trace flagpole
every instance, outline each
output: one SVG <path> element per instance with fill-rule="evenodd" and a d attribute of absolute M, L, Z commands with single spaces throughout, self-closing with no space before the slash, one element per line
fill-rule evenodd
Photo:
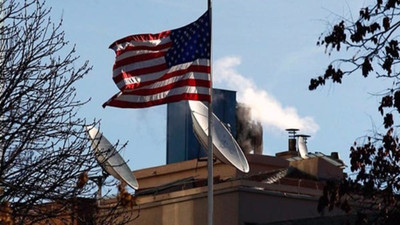
<path fill-rule="evenodd" d="M 209 22 L 211 32 L 210 33 L 211 37 L 210 38 L 210 87 L 209 91 L 210 99 L 208 110 L 208 161 L 207 159 L 208 165 L 208 194 L 207 198 L 208 202 L 208 225 L 212 225 L 213 223 L 213 185 L 213 148 L 211 131 L 212 123 L 212 87 L 213 89 L 212 80 L 212 0 L 208 0 L 208 11 L 210 20 Z"/>

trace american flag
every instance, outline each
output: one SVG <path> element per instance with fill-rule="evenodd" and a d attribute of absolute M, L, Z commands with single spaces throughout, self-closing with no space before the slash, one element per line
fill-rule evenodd
<path fill-rule="evenodd" d="M 116 52 L 116 59 L 113 68 L 113 79 L 120 91 L 102 106 L 111 106 L 125 108 L 137 108 L 148 107 L 161 104 L 183 100 L 191 100 L 210 101 L 210 89 L 211 85 L 210 72 L 211 27 L 209 13 L 207 12 L 196 21 L 180 28 L 155 34 L 139 34 L 126 37 L 116 41 L 109 46 Z"/>

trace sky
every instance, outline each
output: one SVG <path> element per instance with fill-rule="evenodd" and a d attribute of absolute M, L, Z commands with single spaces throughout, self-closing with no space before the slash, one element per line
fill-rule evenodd
<path fill-rule="evenodd" d="M 237 91 L 237 100 L 252 105 L 254 117 L 262 123 L 264 131 L 263 138 L 263 155 L 274 155 L 287 149 L 287 128 L 300 128 L 300 133 L 311 135 L 308 141 L 308 152 L 321 152 L 328 155 L 332 152 L 338 152 L 345 163 L 349 165 L 349 149 L 353 142 L 373 129 L 382 129 L 382 124 L 377 108 L 380 98 L 373 94 L 385 89 L 387 85 L 371 76 L 367 79 L 363 79 L 360 72 L 346 78 L 341 85 L 329 84 L 312 92 L 308 90 L 309 80 L 323 73 L 330 61 L 341 55 L 337 54 L 327 55 L 324 48 L 316 46 L 319 36 L 328 30 L 329 26 L 345 17 L 356 19 L 364 1 L 326 0 L 213 0 L 212 5 L 212 59 L 213 87 Z M 192 22 L 202 15 L 207 8 L 207 1 L 167 0 L 148 0 L 144 1 L 120 0 L 107 1 L 103 0 L 70 0 L 66 1 L 48 1 L 47 5 L 52 8 L 51 16 L 54 23 L 63 18 L 63 28 L 71 47 L 75 45 L 77 54 L 81 58 L 75 63 L 77 67 L 87 59 L 94 69 L 76 85 L 78 98 L 92 100 L 79 110 L 79 116 L 91 121 L 101 119 L 101 130 L 111 143 L 129 143 L 121 153 L 132 170 L 147 168 L 166 164 L 166 105 L 157 106 L 143 109 L 101 108 L 102 104 L 119 91 L 112 79 L 111 71 L 115 56 L 113 51 L 107 48 L 113 41 L 132 34 L 147 33 L 155 33 L 180 27 Z"/>

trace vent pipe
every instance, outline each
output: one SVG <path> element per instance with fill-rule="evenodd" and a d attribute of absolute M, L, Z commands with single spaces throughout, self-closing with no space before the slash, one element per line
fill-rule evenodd
<path fill-rule="evenodd" d="M 307 139 L 308 137 L 309 139 L 310 135 L 300 134 L 298 135 L 296 135 L 298 139 L 297 140 L 298 143 L 297 144 L 298 150 L 300 154 L 301 158 L 305 159 L 309 157 L 308 156 Z"/>

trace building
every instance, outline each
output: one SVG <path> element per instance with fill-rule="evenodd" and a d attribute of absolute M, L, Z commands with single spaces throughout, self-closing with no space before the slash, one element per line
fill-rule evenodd
<path fill-rule="evenodd" d="M 341 212 L 337 211 L 330 212 L 322 217 L 317 211 L 318 200 L 322 193 L 325 180 L 340 179 L 343 175 L 342 164 L 322 154 L 313 154 L 309 159 L 295 160 L 289 160 L 279 157 L 252 154 L 247 156 L 250 166 L 250 173 L 246 174 L 240 172 L 230 165 L 223 164 L 217 161 L 214 165 L 214 224 L 218 225 L 227 224 L 236 225 L 291 224 L 295 221 L 314 219 L 325 219 L 329 221 L 337 219 Z M 134 171 L 141 188 L 135 194 L 135 205 L 132 209 L 138 217 L 130 224 L 177 224 L 198 225 L 207 223 L 207 162 L 195 159 L 161 166 Z M 126 209 L 131 213 L 130 209 Z"/>
<path fill-rule="evenodd" d="M 241 172 L 231 165 L 223 163 L 216 158 L 214 164 L 214 215 L 213 220 L 215 225 L 292 225 L 315 224 L 341 224 L 350 218 L 337 209 L 322 215 L 318 213 L 317 208 L 319 199 L 322 194 L 326 181 L 333 180 L 340 180 L 343 176 L 344 163 L 334 153 L 330 156 L 320 153 L 308 153 L 306 158 L 300 156 L 298 139 L 307 137 L 296 135 L 297 129 L 289 129 L 288 148 L 274 156 L 262 155 L 262 127 L 256 122 L 250 121 L 250 110 L 244 105 L 236 103 L 235 91 L 214 90 L 214 96 L 218 96 L 217 104 L 215 112 L 224 124 L 229 124 L 232 134 L 240 143 L 245 152 L 250 168 L 250 173 Z M 167 149 L 167 164 L 155 167 L 138 170 L 133 172 L 138 181 L 140 189 L 135 192 L 131 207 L 122 207 L 113 213 L 116 218 L 131 218 L 130 224 L 173 225 L 202 225 L 207 224 L 207 163 L 204 152 L 200 152 L 202 148 L 194 136 L 188 107 L 184 101 L 168 106 Z M 106 219 L 107 210 L 112 208 L 118 203 L 118 198 L 108 198 L 97 201 L 94 208 L 93 199 L 81 202 L 82 206 L 77 206 L 77 211 L 71 215 L 72 224 L 86 224 L 97 217 L 89 214 L 103 215 L 102 219 Z"/>
<path fill-rule="evenodd" d="M 236 103 L 236 92 L 221 90 L 214 90 L 215 113 L 225 125 L 230 127 L 232 135 L 237 139 L 245 153 L 250 166 L 250 172 L 246 174 L 237 170 L 231 165 L 223 164 L 217 158 L 214 164 L 214 224 L 223 225 L 306 224 L 316 220 L 320 224 L 333 224 L 341 222 L 346 219 L 340 211 L 333 211 L 321 216 L 316 209 L 326 180 L 340 180 L 343 176 L 344 164 L 335 157 L 327 156 L 321 153 L 308 154 L 306 158 L 300 157 L 296 141 L 296 129 L 289 129 L 288 149 L 273 156 L 262 155 L 262 130 L 261 125 L 250 120 L 250 110 L 245 105 Z M 167 140 L 167 165 L 133 171 L 141 188 L 135 192 L 135 204 L 132 208 L 126 209 L 125 213 L 135 215 L 135 219 L 130 224 L 155 224 L 164 225 L 169 224 L 202 225 L 207 223 L 207 162 L 201 146 L 194 135 L 188 106 L 185 101 L 168 105 Z M 112 199 L 99 204 L 113 204 Z M 254 132 L 250 132 L 248 127 L 253 127 Z M 252 152 L 258 154 L 248 154 Z"/>
<path fill-rule="evenodd" d="M 230 165 L 224 164 L 217 160 L 214 164 L 214 216 L 213 220 L 215 225 L 276 225 L 341 224 L 350 218 L 345 216 L 342 211 L 336 211 L 328 212 L 323 216 L 316 211 L 326 180 L 339 179 L 343 176 L 343 163 L 318 152 L 318 154 L 310 154 L 308 159 L 301 159 L 297 157 L 289 158 L 252 154 L 246 155 L 250 168 L 250 172 L 246 174 L 239 171 Z M 133 219 L 127 224 L 136 225 L 150 224 L 155 225 L 202 225 L 207 224 L 207 161 L 195 159 L 133 171 L 140 185 L 140 189 L 134 193 L 134 205 L 130 207 L 122 207 L 117 211 L 113 211 L 114 220 L 129 218 Z M 92 221 L 99 219 L 96 215 L 105 215 L 110 216 L 108 209 L 113 209 L 118 199 L 114 197 L 100 200 L 96 203 L 93 199 L 81 199 L 69 215 L 55 217 L 50 223 L 45 222 L 42 224 L 63 224 L 67 221 L 71 224 L 81 225 L 86 224 L 99 224 Z M 99 220 L 107 221 L 107 217 Z"/>

